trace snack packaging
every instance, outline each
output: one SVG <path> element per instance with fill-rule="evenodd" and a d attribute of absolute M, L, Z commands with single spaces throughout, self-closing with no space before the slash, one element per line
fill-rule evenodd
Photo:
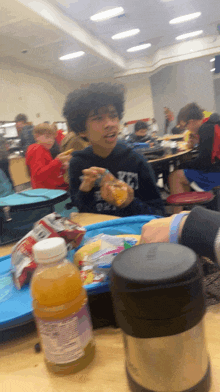
<path fill-rule="evenodd" d="M 20 290 L 25 284 L 29 283 L 32 275 L 36 267 L 32 250 L 34 244 L 44 239 L 55 237 L 63 237 L 67 245 L 67 249 L 70 250 L 79 246 L 85 234 L 86 229 L 63 217 L 56 213 L 51 213 L 40 220 L 35 224 L 32 230 L 15 245 L 12 251 L 12 256 L 11 260 L 13 280 L 16 288 Z"/>
<path fill-rule="evenodd" d="M 104 281 L 108 279 L 109 274 L 114 257 L 119 253 L 124 250 L 135 245 L 139 241 L 134 234 L 134 237 L 125 235 L 120 237 L 109 235 L 101 234 L 88 240 L 84 246 L 75 253 L 74 258 L 74 263 L 79 267 L 82 281 L 84 285 L 94 283 L 98 283 Z"/>
<path fill-rule="evenodd" d="M 127 189 L 126 185 L 121 181 L 120 181 L 113 176 L 112 173 L 111 174 L 107 168 L 103 175 L 100 175 L 100 176 L 96 183 L 98 186 L 102 186 L 105 182 L 109 184 L 110 193 L 111 192 L 117 207 L 119 207 L 126 201 L 128 196 Z"/>

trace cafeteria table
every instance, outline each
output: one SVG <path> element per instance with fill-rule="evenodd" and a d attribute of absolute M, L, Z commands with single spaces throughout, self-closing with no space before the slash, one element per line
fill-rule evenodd
<path fill-rule="evenodd" d="M 94 331 L 96 346 L 96 352 L 94 360 L 87 368 L 76 374 L 64 376 L 59 376 L 48 372 L 43 359 L 43 352 L 35 353 L 34 346 L 39 340 L 36 332 L 32 332 L 24 337 L 2 343 L 0 347 L 0 383 L 2 392 L 72 392 L 73 390 L 79 392 L 130 392 L 127 382 L 124 363 L 124 357 L 123 337 L 120 329 L 114 329 L 109 327 Z M 220 304 L 208 308 L 205 318 L 207 348 L 210 355 L 212 376 L 212 384 L 210 392 L 220 392 Z M 117 217 L 89 214 L 76 214 L 74 220 L 81 224 L 95 223 L 97 217 L 97 222 L 108 220 L 117 219 Z M 2 256 L 2 248 L 6 249 L 6 247 L 0 247 L 0 256 Z"/>
<path fill-rule="evenodd" d="M 170 141 L 179 141 L 183 140 L 184 136 L 184 132 L 183 134 L 167 134 L 162 136 L 157 139 L 159 141 L 167 140 Z"/>

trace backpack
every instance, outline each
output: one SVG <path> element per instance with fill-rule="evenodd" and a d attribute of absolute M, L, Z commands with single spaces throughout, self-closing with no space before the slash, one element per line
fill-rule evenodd
<path fill-rule="evenodd" d="M 14 193 L 11 182 L 9 180 L 5 173 L 4 173 L 2 169 L 0 169 L 0 197 L 3 197 L 8 196 Z"/>

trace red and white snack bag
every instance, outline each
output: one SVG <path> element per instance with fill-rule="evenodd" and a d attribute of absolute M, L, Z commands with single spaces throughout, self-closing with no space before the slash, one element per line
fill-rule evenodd
<path fill-rule="evenodd" d="M 12 251 L 12 256 L 11 261 L 13 278 L 15 286 L 20 290 L 25 284 L 29 283 L 33 273 L 36 268 L 36 264 L 34 260 L 32 249 L 34 244 L 44 239 L 56 237 L 62 237 L 66 242 L 68 251 L 79 246 L 85 234 L 86 229 L 73 222 L 66 218 L 62 217 L 56 213 L 51 213 L 40 220 L 35 224 L 32 230 L 15 245 Z"/>

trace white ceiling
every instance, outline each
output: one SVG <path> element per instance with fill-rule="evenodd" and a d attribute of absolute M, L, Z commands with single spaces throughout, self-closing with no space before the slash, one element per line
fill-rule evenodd
<path fill-rule="evenodd" d="M 30 0 L 7 0 L 1 8 L 0 21 L 1 37 L 0 46 L 1 58 L 5 61 L 15 61 L 25 65 L 70 79 L 81 81 L 102 78 L 119 77 L 131 74 L 156 71 L 159 67 L 175 62 L 202 56 L 211 56 L 220 52 L 220 36 L 217 30 L 217 26 L 220 22 L 220 0 L 138 0 L 134 1 L 128 0 L 69 0 L 42 0 L 38 1 Z M 98 12 L 116 6 L 122 6 L 125 11 L 125 15 L 98 23 L 90 21 L 90 16 Z M 199 11 L 203 13 L 197 20 L 171 26 L 168 21 L 179 16 Z M 133 37 L 116 41 L 111 39 L 112 35 L 133 28 L 140 28 L 140 33 Z M 176 42 L 175 37 L 181 34 L 202 29 L 204 33 L 199 38 L 182 42 Z M 58 57 L 79 50 L 85 51 L 85 55 L 77 59 L 65 61 L 60 61 Z M 144 51 L 130 53 L 126 51 L 129 47 L 138 45 L 141 43 L 151 43 L 152 47 Z M 27 49 L 27 53 L 21 53 Z"/>

